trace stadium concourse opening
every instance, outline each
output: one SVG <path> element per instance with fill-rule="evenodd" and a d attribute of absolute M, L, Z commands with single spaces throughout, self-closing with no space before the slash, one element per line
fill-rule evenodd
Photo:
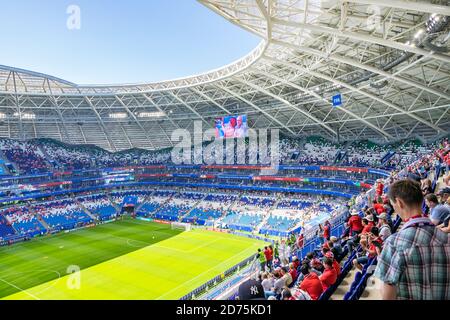
<path fill-rule="evenodd" d="M 80 85 L 41 73 L 0 65 L 0 300 L 222 300 L 450 300 L 450 102 L 449 7 L 446 1 L 415 2 L 354 0 L 340 1 L 263 1 L 199 0 L 203 7 L 262 39 L 259 45 L 246 56 L 219 69 L 189 77 L 154 83 L 104 85 Z M 191 309 L 184 304 L 180 312 L 213 313 L 214 309 Z"/>

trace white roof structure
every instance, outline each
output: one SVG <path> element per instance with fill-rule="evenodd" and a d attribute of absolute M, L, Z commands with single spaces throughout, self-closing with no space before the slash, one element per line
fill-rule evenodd
<path fill-rule="evenodd" d="M 333 140 L 371 139 L 380 143 L 417 136 L 427 141 L 450 132 L 450 56 L 449 52 L 450 8 L 448 1 L 354 0 L 198 0 L 204 5 L 238 26 L 261 37 L 261 43 L 250 53 L 234 63 L 207 73 L 180 79 L 155 83 L 108 85 L 79 85 L 47 75 L 0 65 L 0 137 L 23 139 L 46 137 L 77 144 L 95 144 L 111 151 L 133 148 L 156 149 L 172 146 L 171 135 L 175 129 L 184 128 L 193 131 L 193 121 L 202 121 L 204 129 L 211 128 L 216 117 L 231 114 L 247 114 L 252 128 L 278 128 L 286 134 L 296 136 L 318 135 Z M 343 101 L 342 106 L 333 107 L 331 97 L 341 93 Z"/>

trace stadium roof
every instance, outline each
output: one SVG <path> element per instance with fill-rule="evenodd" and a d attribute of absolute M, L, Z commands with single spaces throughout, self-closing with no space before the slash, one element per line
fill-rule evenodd
<path fill-rule="evenodd" d="M 249 114 L 249 125 L 254 128 L 278 128 L 286 134 L 296 136 L 319 135 L 332 140 L 370 139 L 381 143 L 411 137 L 420 137 L 427 140 L 449 133 L 450 123 L 450 68 L 449 41 L 450 8 L 447 1 L 420 2 L 397 0 L 329 0 L 198 0 L 203 4 L 229 21 L 261 37 L 261 43 L 248 55 L 229 65 L 206 73 L 186 78 L 156 83 L 109 85 L 79 85 L 47 75 L 0 65 L 0 137 L 24 139 L 44 137 L 57 139 L 68 143 L 95 144 L 111 151 L 133 148 L 157 149 L 172 146 L 171 135 L 175 129 L 184 128 L 193 131 L 194 120 L 202 121 L 205 129 L 213 125 L 215 117 L 230 114 Z M 341 106 L 333 106 L 332 97 L 340 93 L 344 102 Z"/>

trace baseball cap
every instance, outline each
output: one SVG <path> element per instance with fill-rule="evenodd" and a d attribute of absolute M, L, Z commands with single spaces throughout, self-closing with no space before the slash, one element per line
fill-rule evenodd
<path fill-rule="evenodd" d="M 266 300 L 265 298 L 264 289 L 261 284 L 257 281 L 253 279 L 249 279 L 241 284 L 239 287 L 238 292 L 239 300 Z"/>
<path fill-rule="evenodd" d="M 333 243 L 338 241 L 338 238 L 334 236 L 331 236 L 330 239 L 331 243 L 332 241 Z"/>
<path fill-rule="evenodd" d="M 381 219 L 386 220 L 387 216 L 386 213 L 383 213 L 379 215 L 378 218 Z"/>
<path fill-rule="evenodd" d="M 445 194 L 447 194 L 445 193 L 450 194 L 450 187 L 445 187 L 445 188 L 440 191 L 439 190 L 439 195 Z"/>
<path fill-rule="evenodd" d="M 329 252 L 325 253 L 325 257 L 328 258 L 334 259 L 334 255 L 331 251 L 327 251 Z"/>
<path fill-rule="evenodd" d="M 356 210 L 352 210 L 351 213 L 351 215 L 358 215 L 358 212 Z"/>
<path fill-rule="evenodd" d="M 369 215 L 365 217 L 368 221 L 372 221 L 373 223 L 374 220 L 372 215 Z"/>

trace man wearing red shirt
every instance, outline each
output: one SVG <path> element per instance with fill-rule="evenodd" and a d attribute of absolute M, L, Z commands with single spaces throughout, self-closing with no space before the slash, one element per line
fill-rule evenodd
<path fill-rule="evenodd" d="M 323 291 L 325 291 L 335 283 L 337 279 L 337 275 L 336 271 L 333 267 L 333 260 L 329 258 L 324 258 L 323 263 L 323 265 L 325 269 L 323 273 L 319 278 L 322 283 Z"/>
<path fill-rule="evenodd" d="M 317 300 L 323 292 L 323 289 L 322 284 L 317 274 L 313 272 L 310 272 L 310 268 L 307 264 L 305 264 L 301 266 L 301 271 L 304 276 L 304 278 L 300 285 L 300 289 L 307 292 L 310 296 L 312 300 Z"/>
<path fill-rule="evenodd" d="M 290 274 L 292 278 L 292 282 L 295 282 L 297 279 L 298 275 L 297 270 L 292 262 L 291 264 L 290 262 L 289 269 L 289 274 Z"/>
<path fill-rule="evenodd" d="M 323 229 L 323 236 L 326 241 L 328 241 L 330 237 L 330 233 L 331 225 L 329 221 L 325 221 Z"/>
<path fill-rule="evenodd" d="M 362 219 L 363 228 L 361 234 L 366 234 L 371 232 L 372 227 L 374 227 L 373 217 L 370 215 Z"/>
<path fill-rule="evenodd" d="M 304 245 L 304 237 L 303 233 L 301 233 L 298 238 L 297 241 L 297 245 L 299 249 L 302 249 Z"/>
<path fill-rule="evenodd" d="M 362 220 L 360 216 L 359 218 L 358 212 L 355 210 L 351 212 L 351 216 L 347 223 L 350 228 L 350 235 L 352 235 L 359 234 L 362 230 L 363 229 Z"/>
<path fill-rule="evenodd" d="M 381 213 L 385 212 L 385 209 L 382 203 L 378 203 L 375 199 L 373 202 L 373 207 L 377 213 L 377 214 L 381 214 Z"/>
<path fill-rule="evenodd" d="M 273 270 L 272 269 L 273 251 L 270 246 L 264 248 L 264 253 L 266 260 L 266 264 L 269 269 L 269 270 Z"/>
<path fill-rule="evenodd" d="M 341 271 L 340 264 L 334 258 L 334 254 L 330 251 L 325 254 L 326 259 L 327 258 L 329 258 L 333 260 L 333 267 L 336 271 L 337 276 L 339 276 Z"/>
<path fill-rule="evenodd" d="M 377 180 L 376 189 L 376 194 L 378 197 L 382 195 L 383 194 L 384 186 L 381 179 L 379 179 Z"/>

